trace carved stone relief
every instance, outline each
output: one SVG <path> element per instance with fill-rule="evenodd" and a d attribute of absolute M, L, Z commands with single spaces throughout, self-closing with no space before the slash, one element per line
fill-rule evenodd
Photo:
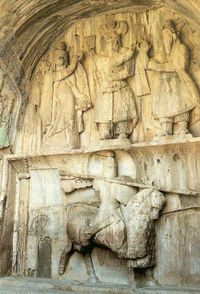
<path fill-rule="evenodd" d="M 149 10 L 115 12 L 83 19 L 70 27 L 63 36 L 55 40 L 41 58 L 32 73 L 23 124 L 18 125 L 16 138 L 12 150 L 13 154 L 7 155 L 2 161 L 3 175 L 1 179 L 1 221 L 6 223 L 8 212 L 13 215 L 13 251 L 12 270 L 14 274 L 32 277 L 55 278 L 63 281 L 123 284 L 130 287 L 136 286 L 141 274 L 144 286 L 156 284 L 156 279 L 164 285 L 170 285 L 167 274 L 169 265 L 169 280 L 178 285 L 178 275 L 182 273 L 178 265 L 173 261 L 186 251 L 185 280 L 191 277 L 188 260 L 193 255 L 189 248 L 181 248 L 180 253 L 173 253 L 174 260 L 167 261 L 165 267 L 162 252 L 166 252 L 166 258 L 170 259 L 170 251 L 173 247 L 170 240 L 174 242 L 178 252 L 178 228 L 180 228 L 182 243 L 188 231 L 180 224 L 176 225 L 180 212 L 182 220 L 194 210 L 199 210 L 200 194 L 199 168 L 200 122 L 199 98 L 200 76 L 200 55 L 192 37 L 197 31 L 192 25 L 165 8 Z M 0 71 L 0 148 L 8 147 L 13 134 L 12 124 L 16 111 L 15 97 L 5 75 Z M 196 266 L 193 286 L 197 282 Z M 192 246 L 197 257 L 196 245 Z M 196 232 L 192 238 L 197 239 Z M 174 231 L 169 222 L 173 223 Z M 195 220 L 195 226 L 199 221 Z"/>
<path fill-rule="evenodd" d="M 11 134 L 10 135 L 11 125 L 14 124 L 14 117 L 13 115 L 14 113 L 14 106 L 16 106 L 16 95 L 9 85 L 9 80 L 7 76 L 0 67 L 0 149 L 7 147 L 9 147 Z"/>
<path fill-rule="evenodd" d="M 94 120 L 98 127 L 99 135 L 101 140 L 117 138 L 124 140 L 131 134 L 137 122 L 137 113 L 134 95 L 130 86 L 128 83 L 127 79 L 133 75 L 134 66 L 131 62 L 134 52 L 134 48 L 127 48 L 122 46 L 122 36 L 126 34 L 128 27 L 126 22 L 114 22 L 99 26 L 99 33 L 102 38 L 103 37 L 105 44 L 103 51 L 95 56 L 96 74 L 96 84 L 99 84 L 99 89 L 95 107 Z"/>
<path fill-rule="evenodd" d="M 163 247 L 165 243 L 170 244 L 171 232 L 170 224 L 171 214 L 176 214 L 178 219 L 180 214 L 188 213 L 186 209 L 197 209 L 199 201 L 199 187 L 195 186 L 198 171 L 193 171 L 193 177 L 184 173 L 184 166 L 198 165 L 198 156 L 199 142 L 196 143 L 196 154 L 192 148 L 194 142 L 183 149 L 183 144 L 167 145 L 139 147 L 133 149 L 130 145 L 130 150 L 100 151 L 93 153 L 81 153 L 76 152 L 58 155 L 48 155 L 28 158 L 26 161 L 11 155 L 10 159 L 22 182 L 18 185 L 20 197 L 17 201 L 19 209 L 18 224 L 15 229 L 16 237 L 13 241 L 16 245 L 16 273 L 33 277 L 52 277 L 63 281 L 90 282 L 94 283 L 105 282 L 135 286 L 140 282 L 139 274 L 143 285 L 151 285 L 156 283 L 155 279 L 164 284 L 167 278 L 163 275 L 169 270 L 160 264 L 163 259 L 162 253 L 164 249 L 169 258 L 169 249 Z M 173 277 L 174 262 L 167 262 L 170 266 L 170 280 L 177 281 L 178 273 L 182 271 L 176 266 L 177 274 Z M 185 259 L 193 258 L 193 253 L 188 253 L 189 248 L 184 250 L 188 255 Z M 164 196 L 156 186 L 160 186 L 160 190 L 167 192 Z M 182 236 L 187 234 L 181 225 Z M 189 276 L 189 262 L 185 269 Z M 177 247 L 177 234 L 173 239 Z M 26 191 L 30 180 L 30 192 Z M 168 224 L 164 223 L 163 218 L 167 218 Z M 162 209 L 164 202 L 166 202 L 166 206 Z M 194 251 L 198 249 L 193 245 Z M 177 254 L 173 252 L 174 259 Z M 183 154 L 188 153 L 188 158 Z M 159 273 L 164 269 L 164 274 Z M 194 284 L 198 278 L 194 278 Z"/>
<path fill-rule="evenodd" d="M 196 79 L 196 73 L 190 59 L 195 54 L 194 49 L 185 44 L 185 34 L 184 27 L 189 26 L 182 22 L 177 17 L 163 9 L 140 14 L 140 24 L 135 18 L 134 13 L 125 13 L 123 17 L 115 16 L 102 16 L 84 21 L 70 29 L 63 39 L 56 42 L 39 63 L 33 76 L 32 84 L 24 126 L 20 132 L 31 138 L 31 146 L 17 142 L 19 154 L 23 151 L 32 152 L 54 152 L 92 146 L 108 146 L 150 141 L 157 136 L 156 140 L 187 138 L 200 135 L 195 128 L 199 120 L 199 85 Z M 36 127 L 29 127 L 28 120 L 31 114 Z"/>
<path fill-rule="evenodd" d="M 83 132 L 84 128 L 83 119 L 83 112 L 91 108 L 91 104 L 87 76 L 83 67 L 80 62 L 83 57 L 81 52 L 77 53 L 67 51 L 67 46 L 64 42 L 60 42 L 55 49 L 54 53 L 53 78 L 53 95 L 52 106 L 51 121 L 43 138 L 43 142 L 46 144 L 53 145 L 52 138 L 55 142 L 60 139 L 56 138 L 61 136 L 65 146 L 76 148 L 80 146 L 79 141 L 79 134 Z"/>
<path fill-rule="evenodd" d="M 27 276 L 42 277 L 54 278 L 58 276 L 58 268 L 59 256 L 66 241 L 65 231 L 64 227 L 65 221 L 65 208 L 62 199 L 61 190 L 59 184 L 59 176 L 57 171 L 53 170 L 44 170 L 34 170 L 30 171 L 31 175 L 31 179 L 29 203 L 29 214 L 28 229 L 26 245 L 26 258 L 24 271 Z"/>
<path fill-rule="evenodd" d="M 179 135 L 184 135 L 189 133 L 188 128 L 189 118 L 190 120 L 189 112 L 197 106 L 199 106 L 199 91 L 187 71 L 189 60 L 189 55 L 187 47 L 183 44 L 181 42 L 178 36 L 174 22 L 171 20 L 167 20 L 163 28 L 162 33 L 167 62 L 165 63 L 159 63 L 155 60 L 151 59 L 148 65 L 148 69 L 160 72 L 160 76 L 157 87 L 157 91 L 155 94 L 153 104 L 153 115 L 158 119 L 162 129 L 161 136 L 172 135 L 172 134 Z M 175 131 L 174 128 L 174 124 L 177 124 Z"/>
<path fill-rule="evenodd" d="M 76 189 L 80 190 L 87 187 L 87 191 L 67 195 L 66 203 L 68 208 L 67 234 L 69 239 L 68 243 L 62 253 L 60 261 L 59 270 L 60 275 L 64 274 L 65 269 L 69 260 L 69 256 L 75 251 L 82 252 L 86 248 L 96 244 L 108 248 L 120 257 L 127 260 L 127 266 L 131 268 L 142 268 L 151 267 L 155 264 L 154 253 L 154 222 L 159 216 L 159 212 L 162 208 L 165 202 L 165 198 L 161 192 L 151 189 L 147 189 L 137 192 L 137 188 L 131 187 L 121 182 L 115 183 L 111 181 L 117 177 L 117 162 L 112 152 L 105 153 L 103 176 L 105 179 L 94 179 L 92 188 L 88 188 L 88 182 L 77 178 L 66 180 L 70 182 L 62 185 L 67 194 Z M 70 186 L 74 188 L 69 189 Z M 92 195 L 93 201 L 91 199 Z"/>

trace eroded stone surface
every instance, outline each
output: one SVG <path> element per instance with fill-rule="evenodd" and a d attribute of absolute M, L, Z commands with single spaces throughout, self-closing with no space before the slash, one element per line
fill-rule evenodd
<path fill-rule="evenodd" d="M 40 292 L 40 288 L 32 289 L 37 277 L 60 279 L 54 284 L 50 279 L 44 288 L 53 293 L 59 289 L 77 292 L 98 293 L 174 293 L 178 290 L 169 286 L 199 287 L 199 219 L 200 189 L 199 182 L 200 92 L 199 17 L 200 7 L 198 1 L 172 0 L 118 1 L 110 0 L 56 1 L 1 1 L 0 6 L 0 164 L 1 168 L 0 211 L 1 230 L 0 253 L 0 275 L 12 274 L 30 277 L 30 293 Z M 22 286 L 22 293 L 27 290 L 22 279 L 18 285 Z M 10 280 L 0 280 L 3 288 Z M 197 290 L 179 288 L 183 292 Z M 132 289 L 143 286 L 150 289 Z"/>

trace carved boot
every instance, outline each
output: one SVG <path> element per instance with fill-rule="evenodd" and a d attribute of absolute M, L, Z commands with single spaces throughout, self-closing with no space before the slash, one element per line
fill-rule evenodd
<path fill-rule="evenodd" d="M 162 131 L 159 135 L 159 136 L 163 136 L 172 135 L 173 131 L 172 128 L 173 130 L 173 124 L 170 122 L 163 122 L 165 123 L 161 123 L 162 129 Z"/>
<path fill-rule="evenodd" d="M 115 138 L 116 138 L 123 141 L 127 141 L 129 135 L 132 133 L 133 129 L 133 124 L 132 120 L 127 120 L 129 121 L 119 122 L 114 124 L 114 132 Z"/>
<path fill-rule="evenodd" d="M 126 133 L 121 133 L 118 138 L 123 141 L 123 140 L 127 140 L 128 135 L 124 134 Z"/>
<path fill-rule="evenodd" d="M 110 127 L 109 123 L 99 123 L 98 127 L 99 131 L 100 139 L 103 140 L 111 139 L 112 137 L 111 130 L 110 132 Z"/>
<path fill-rule="evenodd" d="M 186 121 L 181 121 L 183 122 L 178 122 L 177 125 L 177 130 L 175 132 L 176 135 L 180 135 L 189 134 L 188 126 L 188 122 Z"/>

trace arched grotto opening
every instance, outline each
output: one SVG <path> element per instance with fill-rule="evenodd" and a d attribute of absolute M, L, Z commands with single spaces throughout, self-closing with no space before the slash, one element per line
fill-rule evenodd
<path fill-rule="evenodd" d="M 200 1 L 172 0 L 96 0 L 8 1 L 0 0 L 0 165 L 1 169 L 0 210 L 1 237 L 0 246 L 0 291 L 11 291 L 14 286 L 17 293 L 24 289 L 39 292 L 45 289 L 51 293 L 69 292 L 98 293 L 153 293 L 199 292 L 199 276 L 200 272 L 199 257 L 200 188 L 199 183 L 200 158 L 199 154 L 200 134 L 200 20 Z"/>

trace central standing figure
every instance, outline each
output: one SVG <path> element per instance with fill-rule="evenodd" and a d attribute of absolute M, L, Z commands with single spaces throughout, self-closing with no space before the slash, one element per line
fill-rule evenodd
<path fill-rule="evenodd" d="M 126 139 L 132 132 L 137 122 L 138 116 L 137 117 L 136 105 L 133 93 L 127 79 L 133 75 L 133 67 L 131 59 L 132 59 L 134 51 L 124 47 L 122 47 L 121 37 L 127 32 L 127 22 L 121 21 L 119 22 L 112 22 L 106 25 L 102 25 L 99 30 L 100 35 L 103 36 L 106 44 L 104 52 L 96 55 L 96 83 L 99 88 L 98 95 L 95 107 L 95 121 L 97 124 L 101 141 L 102 140 L 118 138 L 122 140 Z"/>

